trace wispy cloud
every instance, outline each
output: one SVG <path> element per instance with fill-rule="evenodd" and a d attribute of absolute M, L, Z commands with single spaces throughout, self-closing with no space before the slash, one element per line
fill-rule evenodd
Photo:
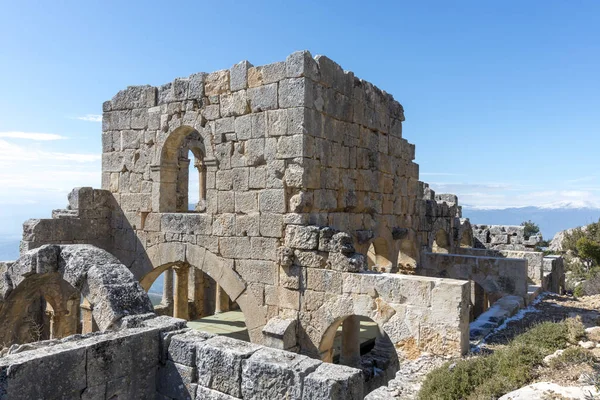
<path fill-rule="evenodd" d="M 102 115 L 92 114 L 85 114 L 87 115 L 74 117 L 71 119 L 74 119 L 91 122 L 101 122 L 102 120 Z"/>
<path fill-rule="evenodd" d="M 8 132 L 0 132 L 0 138 L 5 138 L 22 139 L 38 141 L 50 141 L 66 139 L 66 137 L 60 135 L 48 133 L 25 132 L 12 131 Z"/>

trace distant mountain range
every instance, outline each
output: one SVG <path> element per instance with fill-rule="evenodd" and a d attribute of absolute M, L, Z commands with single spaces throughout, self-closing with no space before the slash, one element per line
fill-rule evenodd
<path fill-rule="evenodd" d="M 488 209 L 463 206 L 463 218 L 469 218 L 472 224 L 489 224 L 512 225 L 519 225 L 524 221 L 531 220 L 539 226 L 542 234 L 545 239 L 551 239 L 557 232 L 568 229 L 585 225 L 596 222 L 600 219 L 600 208 L 594 204 L 579 202 L 563 202 L 537 207 L 520 207 L 500 209 Z"/>

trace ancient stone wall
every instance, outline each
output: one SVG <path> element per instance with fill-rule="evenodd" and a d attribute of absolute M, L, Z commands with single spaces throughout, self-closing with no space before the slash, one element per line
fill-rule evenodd
<path fill-rule="evenodd" d="M 527 260 L 523 259 L 500 258 L 496 257 L 479 257 L 463 255 L 425 253 L 418 273 L 427 276 L 434 276 L 472 281 L 483 288 L 491 303 L 506 295 L 515 295 L 527 299 Z"/>
<path fill-rule="evenodd" d="M 544 289 L 552 292 L 561 294 L 565 289 L 565 274 L 564 259 L 560 256 L 548 256 L 543 258 L 543 287 Z"/>
<path fill-rule="evenodd" d="M 526 239 L 523 226 L 502 225 L 473 225 L 473 233 L 476 248 L 483 248 L 499 250 L 534 251 L 536 246 L 541 240 L 541 235 L 535 235 Z"/>
<path fill-rule="evenodd" d="M 38 398 L 49 399 L 67 398 L 78 399 L 112 399 L 116 398 L 137 399 L 248 399 L 271 398 L 308 399 L 363 399 L 364 393 L 361 370 L 326 363 L 286 351 L 273 349 L 237 340 L 184 329 L 185 321 L 167 317 L 147 316 L 125 318 L 126 328 L 116 332 L 88 335 L 38 343 L 34 346 L 16 348 L 0 359 L 0 398 L 13 400 Z"/>
<path fill-rule="evenodd" d="M 69 204 L 66 210 L 53 210 L 52 219 L 32 219 L 25 222 L 23 226 L 23 236 L 21 244 L 21 253 L 37 248 L 45 244 L 90 244 L 108 251 L 112 251 L 113 245 L 111 222 L 116 204 L 110 192 L 102 190 L 86 187 L 82 188 L 76 188 L 69 194 L 68 199 Z"/>
<path fill-rule="evenodd" d="M 457 253 L 460 254 L 473 256 L 492 257 L 497 257 L 525 259 L 527 260 L 528 270 L 528 277 L 531 283 L 541 285 L 543 278 L 543 265 L 544 255 L 542 252 L 528 251 L 500 250 L 469 248 L 460 248 Z"/>

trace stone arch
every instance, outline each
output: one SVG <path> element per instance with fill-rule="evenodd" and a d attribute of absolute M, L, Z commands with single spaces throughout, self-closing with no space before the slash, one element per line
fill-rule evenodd
<path fill-rule="evenodd" d="M 141 286 L 146 290 L 150 288 L 155 279 L 167 269 L 177 265 L 186 265 L 199 270 L 206 274 L 222 287 L 232 301 L 236 302 L 244 315 L 246 326 L 252 342 L 257 343 L 262 342 L 262 329 L 267 322 L 266 312 L 261 304 L 247 288 L 246 282 L 234 269 L 234 261 L 217 256 L 202 246 L 177 242 L 161 243 L 147 248 L 147 255 L 149 260 L 144 271 L 138 271 L 135 276 L 139 276 Z"/>
<path fill-rule="evenodd" d="M 372 240 L 368 249 L 367 256 L 367 263 L 369 269 L 374 270 L 381 272 L 389 272 L 392 266 L 390 247 L 387 240 L 383 237 L 379 237 Z"/>
<path fill-rule="evenodd" d="M 120 319 L 125 316 L 152 312 L 152 306 L 148 297 L 129 270 L 113 256 L 105 251 L 90 245 L 46 245 L 23 254 L 16 262 L 9 265 L 4 273 L 0 277 L 0 320 L 3 321 L 2 330 L 11 329 L 4 316 L 19 309 L 19 304 L 15 302 L 22 293 L 32 292 L 48 283 L 57 283 L 67 290 L 68 298 L 75 301 L 79 306 L 79 296 L 85 297 L 90 304 L 93 318 L 101 331 L 118 329 Z M 58 293 L 52 293 L 46 290 L 47 298 L 55 312 L 63 310 Z"/>
<path fill-rule="evenodd" d="M 443 229 L 437 229 L 431 248 L 433 253 L 450 253 L 451 246 L 450 243 L 450 238 L 448 233 Z"/>
<path fill-rule="evenodd" d="M 199 131 L 192 127 L 187 125 L 182 125 L 171 132 L 167 137 L 161 147 L 154 164 L 151 168 L 153 181 L 153 202 L 152 207 L 154 211 L 161 212 L 176 212 L 187 211 L 187 205 L 184 211 L 177 204 L 178 183 L 181 179 L 180 156 L 182 150 L 191 150 L 195 157 L 202 160 L 202 169 L 200 173 L 200 180 L 206 172 L 206 165 L 211 164 L 214 159 L 212 149 L 209 141 L 207 146 L 206 139 Z M 183 145 L 187 138 L 189 142 L 185 149 Z M 187 171 L 184 176 L 187 178 Z M 185 157 L 187 160 L 187 153 Z"/>
<path fill-rule="evenodd" d="M 386 384 L 388 380 L 394 377 L 399 368 L 399 361 L 397 352 L 393 344 L 393 333 L 386 330 L 385 325 L 395 312 L 391 306 L 381 298 L 376 298 L 366 295 L 342 295 L 327 302 L 317 310 L 315 316 L 320 328 L 317 340 L 320 359 L 326 362 L 333 362 L 333 346 L 336 334 L 342 325 L 342 335 L 353 336 L 357 334 L 357 317 L 361 317 L 376 323 L 379 331 L 372 350 L 366 354 L 357 356 L 361 359 L 356 361 L 356 348 L 344 348 L 344 337 L 342 341 L 342 353 L 347 350 L 350 354 L 345 355 L 353 367 L 361 368 L 365 377 L 367 393 L 378 387 Z M 373 374 L 375 368 L 384 372 L 379 374 Z M 350 343 L 355 345 L 358 338 L 354 338 Z M 350 332 L 343 332 L 350 327 Z M 355 352 L 354 358 L 350 353 Z"/>

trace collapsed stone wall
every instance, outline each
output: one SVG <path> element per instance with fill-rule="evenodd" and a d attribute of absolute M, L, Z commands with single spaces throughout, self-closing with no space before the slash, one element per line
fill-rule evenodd
<path fill-rule="evenodd" d="M 66 398 L 75 399 L 112 399 L 116 398 L 139 399 L 244 399 L 278 398 L 301 399 L 362 399 L 364 395 L 363 380 L 360 370 L 338 365 L 327 364 L 301 355 L 227 338 L 184 329 L 185 321 L 172 318 L 148 315 L 125 318 L 125 329 L 116 332 L 70 337 L 66 339 L 37 343 L 34 351 L 24 348 L 0 358 L 0 398 L 13 400 L 39 398 L 50 399 Z"/>
<path fill-rule="evenodd" d="M 63 210 L 53 210 L 51 219 L 33 219 L 26 221 L 23 225 L 23 235 L 21 243 L 21 253 L 34 249 L 46 244 L 90 244 L 111 252 L 113 248 L 113 241 L 111 223 L 113 216 L 113 211 L 116 206 L 113 196 L 110 192 L 102 190 L 85 187 L 73 189 L 68 198 L 68 207 Z"/>
<path fill-rule="evenodd" d="M 473 225 L 473 233 L 476 248 L 484 248 L 498 250 L 534 251 L 536 246 L 542 239 L 540 234 L 532 236 L 526 239 L 523 226 L 501 225 Z"/>

